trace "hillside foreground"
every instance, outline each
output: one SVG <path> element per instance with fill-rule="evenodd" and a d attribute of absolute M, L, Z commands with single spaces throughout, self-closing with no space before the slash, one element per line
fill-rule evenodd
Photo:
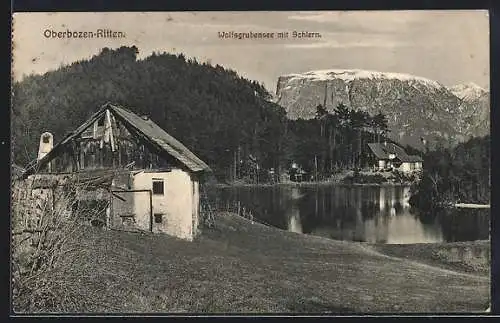
<path fill-rule="evenodd" d="M 197 240 L 189 242 L 162 235 L 129 233 L 85 227 L 81 236 L 70 243 L 70 250 L 62 267 L 48 275 L 51 287 L 45 294 L 45 308 L 50 307 L 56 312 L 177 313 L 312 313 L 482 312 L 488 307 L 490 291 L 489 265 L 484 265 L 485 259 L 463 258 L 468 260 L 458 261 L 446 256 L 464 244 L 402 245 L 371 245 L 362 243 L 346 242 L 288 232 L 259 224 L 229 213 L 220 213 L 216 218 L 215 228 L 205 230 Z M 489 240 L 471 243 L 489 255 Z M 23 309 L 22 300 L 18 300 L 17 308 Z M 463 265 L 471 262 L 477 265 Z"/>

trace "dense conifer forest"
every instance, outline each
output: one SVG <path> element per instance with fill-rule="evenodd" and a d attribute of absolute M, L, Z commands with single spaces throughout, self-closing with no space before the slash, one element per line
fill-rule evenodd
<path fill-rule="evenodd" d="M 414 188 L 414 193 L 410 201 L 411 204 L 421 209 L 429 209 L 459 202 L 466 203 L 490 203 L 490 182 L 491 178 L 490 173 L 490 136 L 486 136 L 481 138 L 472 138 L 468 141 L 460 144 L 454 148 L 438 148 L 435 150 L 427 152 L 424 156 L 422 180 Z"/>

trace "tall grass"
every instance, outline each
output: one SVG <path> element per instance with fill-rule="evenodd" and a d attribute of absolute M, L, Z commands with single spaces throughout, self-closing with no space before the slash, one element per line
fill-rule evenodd
<path fill-rule="evenodd" d="M 88 223 L 88 219 L 103 211 L 96 208 L 80 207 L 76 197 L 79 191 L 87 188 L 74 181 L 67 182 L 62 185 L 55 184 L 51 187 L 40 189 L 34 186 L 35 181 L 33 179 L 22 181 L 14 181 L 11 186 L 11 227 L 12 231 L 11 250 L 12 305 L 15 313 L 47 312 L 65 312 L 74 308 L 82 308 L 82 302 L 87 301 L 79 296 L 78 291 L 71 284 L 72 279 L 66 279 L 66 269 L 70 268 L 72 258 L 80 252 L 70 241 L 77 241 L 82 233 L 82 226 Z"/>

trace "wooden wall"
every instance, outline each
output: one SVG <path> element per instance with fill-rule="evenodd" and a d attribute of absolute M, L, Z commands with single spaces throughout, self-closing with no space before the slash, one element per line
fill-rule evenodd
<path fill-rule="evenodd" d="M 98 169 L 122 168 L 134 162 L 134 165 L 129 169 L 165 169 L 173 167 L 175 162 L 170 156 L 166 156 L 161 157 L 151 151 L 144 143 L 140 142 L 138 138 L 133 137 L 119 122 L 113 121 L 112 125 L 113 147 L 110 140 L 105 140 L 105 134 L 102 126 L 98 127 L 97 123 L 92 126 L 66 146 L 58 156 L 51 161 L 51 172 L 60 173 Z M 47 167 L 40 172 L 50 172 Z"/>

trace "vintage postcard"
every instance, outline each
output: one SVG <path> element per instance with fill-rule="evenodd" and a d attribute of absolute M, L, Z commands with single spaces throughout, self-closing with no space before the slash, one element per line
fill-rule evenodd
<path fill-rule="evenodd" d="M 12 29 L 11 189 L 12 223 L 12 313 L 219 314 L 260 314 L 463 313 L 490 312 L 490 152 L 489 17 L 487 11 L 442 11 L 170 12 L 92 12 L 14 13 Z"/>

